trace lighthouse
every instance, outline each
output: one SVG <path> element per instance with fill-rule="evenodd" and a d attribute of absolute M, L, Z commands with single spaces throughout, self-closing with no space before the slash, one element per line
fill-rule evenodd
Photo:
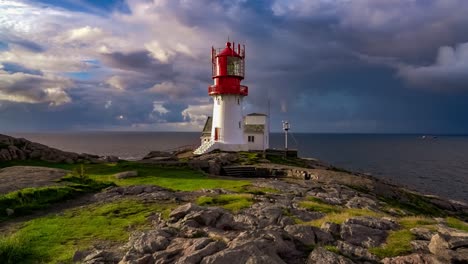
<path fill-rule="evenodd" d="M 252 124 L 246 124 L 246 118 L 243 114 L 243 103 L 244 99 L 248 94 L 248 86 L 240 85 L 245 75 L 245 46 L 237 45 L 227 41 L 225 48 L 219 49 L 211 48 L 212 78 L 214 83 L 208 87 L 208 94 L 213 100 L 213 112 L 212 117 L 209 117 L 205 125 L 202 136 L 202 145 L 194 151 L 194 154 L 204 154 L 216 149 L 223 151 L 246 151 L 250 149 L 248 145 L 253 145 L 255 140 L 255 136 L 246 135 L 246 128 L 252 129 Z M 268 132 L 266 122 L 266 114 L 262 124 L 255 124 L 258 131 L 260 131 L 264 134 Z M 262 144 L 263 148 L 269 145 L 262 136 Z M 262 129 L 258 129 L 258 125 L 262 126 Z M 247 119 L 252 121 L 252 118 Z"/>

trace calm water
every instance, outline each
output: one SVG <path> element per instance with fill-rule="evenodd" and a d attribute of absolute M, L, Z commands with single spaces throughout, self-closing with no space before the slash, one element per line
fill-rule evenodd
<path fill-rule="evenodd" d="M 301 157 L 314 157 L 333 164 L 339 167 L 371 174 L 425 192 L 468 202 L 468 136 L 440 136 L 436 139 L 422 139 L 417 135 L 400 135 L 326 134 L 294 134 L 294 138 L 290 138 L 291 147 L 298 147 Z M 199 133 L 149 132 L 93 132 L 91 133 L 72 133 L 22 134 L 18 133 L 11 135 L 22 137 L 51 146 L 65 150 L 103 155 L 115 155 L 125 159 L 136 159 L 142 157 L 151 150 L 168 150 L 184 145 L 199 144 Z M 271 137 L 271 147 L 281 147 L 283 143 L 283 135 L 274 133 Z"/>

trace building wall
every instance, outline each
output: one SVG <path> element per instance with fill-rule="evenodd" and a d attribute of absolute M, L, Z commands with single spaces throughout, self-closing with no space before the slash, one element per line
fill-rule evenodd
<path fill-rule="evenodd" d="M 257 115 L 251 116 L 247 115 L 245 118 L 245 124 L 258 124 L 262 125 L 264 124 L 266 125 L 268 121 L 267 118 L 268 120 L 267 116 L 255 116 Z"/>
<path fill-rule="evenodd" d="M 243 96 L 235 95 L 218 95 L 213 97 L 214 101 L 213 116 L 211 136 L 211 140 L 214 141 L 215 139 L 215 129 L 219 127 L 219 138 L 218 142 L 229 144 L 244 144 L 243 125 L 242 104 L 243 100 Z"/>
<path fill-rule="evenodd" d="M 204 136 L 200 137 L 201 141 L 201 145 L 202 144 L 206 142 L 209 142 L 211 140 L 211 136 L 207 135 L 209 136 Z"/>
<path fill-rule="evenodd" d="M 265 137 L 264 137 L 263 133 L 245 133 L 244 138 L 245 141 L 248 146 L 249 150 L 257 150 L 262 151 L 267 148 L 266 145 Z M 254 138 L 254 142 L 249 142 L 248 138 L 253 136 Z"/>
<path fill-rule="evenodd" d="M 269 147 L 269 120 L 268 116 L 258 115 L 251 115 L 253 116 L 246 115 L 244 121 L 246 125 L 264 125 L 264 133 L 247 133 L 244 137 L 245 142 L 249 144 L 249 146 L 252 146 L 252 150 L 261 150 L 268 149 Z M 251 136 L 255 136 L 255 141 L 254 143 L 248 142 L 248 138 L 249 134 Z M 258 136 L 259 140 L 256 140 Z"/>

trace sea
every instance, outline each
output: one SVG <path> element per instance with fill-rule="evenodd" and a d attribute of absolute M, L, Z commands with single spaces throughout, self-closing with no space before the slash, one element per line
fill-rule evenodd
<path fill-rule="evenodd" d="M 364 173 L 383 178 L 389 181 L 424 193 L 437 195 L 451 199 L 468 202 L 468 136 L 441 135 L 433 136 L 390 134 L 321 134 L 291 133 L 288 138 L 289 148 L 297 148 L 301 157 L 315 158 L 345 169 Z M 114 155 L 124 159 L 135 160 L 141 158 L 151 151 L 156 150 L 173 150 L 179 147 L 199 144 L 200 133 L 190 132 L 76 132 L 72 133 L 10 133 L 11 136 L 21 137 L 53 147 L 68 151 L 104 155 Z M 270 137 L 270 147 L 277 148 L 284 148 L 284 134 L 274 132 Z"/>

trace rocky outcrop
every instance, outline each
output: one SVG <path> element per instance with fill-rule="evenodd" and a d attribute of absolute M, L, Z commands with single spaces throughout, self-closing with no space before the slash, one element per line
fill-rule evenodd
<path fill-rule="evenodd" d="M 442 262 L 449 263 L 468 263 L 468 233 L 455 230 L 447 230 L 440 232 L 432 237 L 429 246 L 428 246 L 431 253 L 437 256 L 438 260 Z"/>
<path fill-rule="evenodd" d="M 88 154 L 79 154 L 71 152 L 66 152 L 21 138 L 16 138 L 0 134 L 0 161 L 25 160 L 39 160 L 51 162 L 74 163 L 78 163 L 89 162 L 93 163 L 106 162 L 115 162 L 119 160 L 117 157 L 111 156 L 100 157 L 100 156 Z"/>
<path fill-rule="evenodd" d="M 349 259 L 346 258 L 335 253 L 329 251 L 321 247 L 317 247 L 319 248 L 315 248 L 308 258 L 306 264 L 315 264 L 319 263 L 324 264 L 353 264 L 354 262 Z"/>
<path fill-rule="evenodd" d="M 388 234 L 388 230 L 396 229 L 397 225 L 396 223 L 390 220 L 386 219 L 380 219 L 368 217 L 361 217 L 359 218 L 351 218 L 345 221 L 341 226 L 341 231 L 340 235 L 343 240 L 353 245 L 367 248 L 376 247 L 380 245 L 385 241 Z"/>
<path fill-rule="evenodd" d="M 115 178 L 119 179 L 123 179 L 135 177 L 138 177 L 138 172 L 136 171 L 124 171 L 126 172 L 121 172 L 114 175 Z"/>

